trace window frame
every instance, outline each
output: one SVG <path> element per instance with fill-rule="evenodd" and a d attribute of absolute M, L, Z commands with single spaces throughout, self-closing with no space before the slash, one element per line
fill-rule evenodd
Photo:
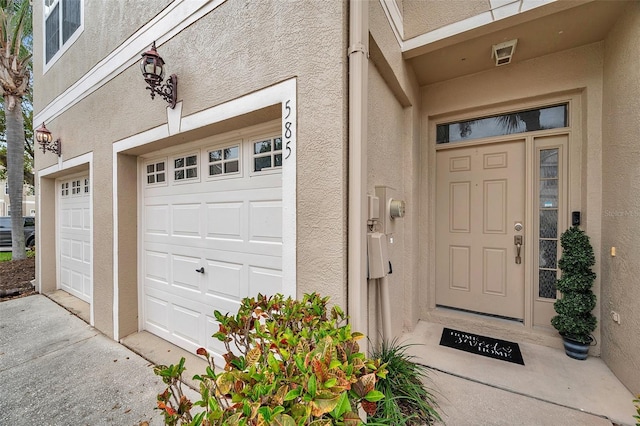
<path fill-rule="evenodd" d="M 42 0 L 42 51 L 43 75 L 52 67 L 77 40 L 81 35 L 83 33 L 85 20 L 84 19 L 85 0 L 78 0 L 80 4 L 80 25 L 73 33 L 65 43 L 63 40 L 62 4 L 63 0 L 53 0 L 51 6 L 46 6 L 45 3 L 46 0 Z M 47 63 L 46 49 L 47 35 L 46 23 L 48 18 L 56 7 L 59 4 L 58 15 L 58 27 L 59 47 L 57 51 Z"/>
<path fill-rule="evenodd" d="M 170 172 L 168 169 L 169 165 L 168 160 L 165 156 L 161 158 L 157 158 L 144 162 L 143 166 L 144 176 L 144 186 L 149 188 L 153 187 L 157 187 L 168 186 Z M 164 174 L 164 182 L 157 182 L 157 176 L 159 172 L 157 170 L 157 165 L 161 163 L 164 164 L 164 170 L 160 171 Z M 154 176 L 155 183 L 148 183 L 148 177 L 151 175 L 148 171 L 148 166 L 154 165 L 154 170 L 152 173 Z"/>
<path fill-rule="evenodd" d="M 241 140 L 221 145 L 212 146 L 204 149 L 202 157 L 203 161 L 202 167 L 203 169 L 203 176 L 205 176 L 207 180 L 213 180 L 230 179 L 243 177 L 245 164 L 244 156 L 243 143 Z M 211 176 L 209 168 L 213 163 L 209 161 L 209 154 L 214 151 L 223 151 L 223 159 L 219 161 L 215 162 L 215 164 L 221 164 L 223 167 L 222 173 Z M 227 160 L 224 159 L 224 150 L 231 148 L 238 148 L 238 155 L 235 159 Z M 238 163 L 238 172 L 224 172 L 224 164 L 235 161 Z"/>
<path fill-rule="evenodd" d="M 178 154 L 170 157 L 170 164 L 169 164 L 171 173 L 170 177 L 172 184 L 176 185 L 187 184 L 195 182 L 200 182 L 202 173 L 202 157 L 201 150 L 196 151 L 191 151 L 187 153 Z M 175 163 L 176 159 L 179 159 L 182 158 L 185 160 L 185 166 L 176 169 Z M 185 171 L 185 177 L 181 179 L 176 179 L 175 175 L 176 171 L 182 169 Z M 197 177 L 187 177 L 186 175 L 187 169 L 196 169 Z M 186 161 L 188 157 L 196 157 L 196 165 L 187 166 Z"/>
<path fill-rule="evenodd" d="M 271 134 L 266 134 L 260 137 L 256 137 L 248 139 L 249 143 L 249 154 L 248 152 L 249 159 L 250 175 L 255 176 L 276 173 L 282 173 L 284 158 L 283 150 L 284 146 L 283 138 L 281 133 L 275 133 Z M 255 144 L 261 142 L 266 141 L 270 140 L 272 144 L 272 148 L 267 155 L 267 153 L 263 153 L 255 154 Z M 271 162 L 271 166 L 259 170 L 255 170 L 255 159 L 257 158 L 270 156 Z M 281 166 L 275 166 L 275 160 L 276 155 L 281 155 Z M 275 149 L 275 143 L 276 139 L 280 139 L 281 146 L 280 149 Z"/>

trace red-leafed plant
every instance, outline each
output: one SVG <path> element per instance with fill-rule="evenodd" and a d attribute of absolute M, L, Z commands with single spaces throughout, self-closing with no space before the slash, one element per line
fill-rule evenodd
<path fill-rule="evenodd" d="M 158 397 L 158 407 L 163 411 L 166 424 L 215 425 L 313 425 L 358 425 L 363 422 L 357 413 L 360 407 L 372 415 L 377 409 L 376 403 L 384 397 L 376 388 L 376 382 L 386 374 L 386 367 L 377 360 L 367 359 L 356 342 L 365 335 L 351 331 L 344 313 L 338 306 L 328 309 L 328 299 L 315 294 L 306 294 L 300 301 L 279 294 L 269 297 L 261 295 L 243 300 L 237 314 L 233 315 L 213 312 L 219 324 L 219 331 L 212 336 L 225 344 L 226 353 L 222 355 L 226 364 L 217 372 L 213 356 L 202 347 L 196 352 L 209 362 L 205 374 L 193 376 L 200 384 L 201 400 L 191 403 L 184 395 L 181 388 L 184 359 L 176 366 L 156 366 L 155 371 L 168 386 Z M 192 406 L 201 407 L 201 412 L 191 415 Z"/>

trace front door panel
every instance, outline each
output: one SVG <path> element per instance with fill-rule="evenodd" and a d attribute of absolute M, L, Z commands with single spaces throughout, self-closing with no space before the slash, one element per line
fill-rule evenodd
<path fill-rule="evenodd" d="M 515 230 L 517 224 L 524 224 L 525 210 L 525 144 L 523 139 L 509 142 L 441 150 L 437 152 L 436 265 L 436 303 L 440 305 L 517 319 L 524 319 L 524 262 L 525 240 L 520 252 L 521 263 L 516 263 L 517 251 L 513 236 L 524 235 L 524 229 Z"/>

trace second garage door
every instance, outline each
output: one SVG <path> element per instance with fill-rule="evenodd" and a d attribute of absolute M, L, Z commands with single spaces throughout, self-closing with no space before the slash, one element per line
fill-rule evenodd
<path fill-rule="evenodd" d="M 58 207 L 57 244 L 59 268 L 58 288 L 63 290 L 91 304 L 92 294 L 92 281 L 91 266 L 92 262 L 91 237 L 91 220 L 89 176 L 85 175 L 58 181 Z"/>
<path fill-rule="evenodd" d="M 143 193 L 141 277 L 143 328 L 192 352 L 200 346 L 221 354 L 223 346 L 210 337 L 218 328 L 212 312 L 216 309 L 224 313 L 236 311 L 242 297 L 282 292 L 282 141 L 276 134 L 262 137 L 196 147 L 188 151 L 164 156 L 148 156 L 141 166 Z"/>

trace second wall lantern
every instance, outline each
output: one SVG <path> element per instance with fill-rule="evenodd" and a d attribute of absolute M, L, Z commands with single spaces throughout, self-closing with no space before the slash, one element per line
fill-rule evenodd
<path fill-rule="evenodd" d="M 143 53 L 140 65 L 143 77 L 147 84 L 147 89 L 151 91 L 151 98 L 154 99 L 156 94 L 163 98 L 167 102 L 169 103 L 171 108 L 175 107 L 177 100 L 177 78 L 176 74 L 172 74 L 163 85 L 165 71 L 164 67 L 165 63 L 161 56 L 157 52 L 155 40 L 151 49 Z"/>

